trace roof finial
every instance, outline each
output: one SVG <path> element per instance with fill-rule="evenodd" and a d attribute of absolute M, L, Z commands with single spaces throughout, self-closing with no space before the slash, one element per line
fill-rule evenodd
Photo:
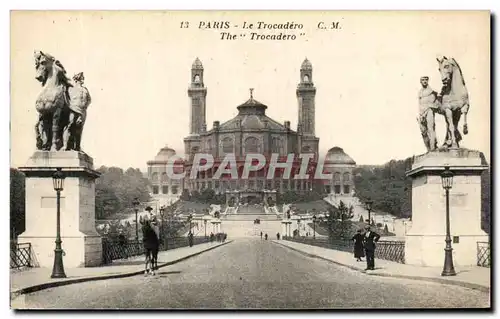
<path fill-rule="evenodd" d="M 254 88 L 250 88 L 250 99 L 253 99 L 253 92 Z"/>

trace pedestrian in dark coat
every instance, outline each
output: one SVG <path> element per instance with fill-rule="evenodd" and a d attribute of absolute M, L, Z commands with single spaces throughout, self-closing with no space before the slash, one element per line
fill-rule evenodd
<path fill-rule="evenodd" d="M 375 256 L 376 243 L 380 239 L 380 235 L 372 231 L 371 232 L 370 226 L 366 226 L 365 229 L 366 231 L 364 237 L 363 243 L 365 251 L 366 256 L 367 266 L 366 270 L 374 270 L 375 266 Z"/>
<path fill-rule="evenodd" d="M 189 247 L 192 247 L 193 246 L 194 236 L 192 232 L 190 231 L 188 235 L 188 239 Z"/>
<path fill-rule="evenodd" d="M 364 237 L 361 231 L 361 229 L 358 229 L 357 233 L 352 237 L 352 239 L 354 242 L 354 256 L 357 260 L 358 261 L 362 261 L 362 259 L 361 258 L 365 256 L 364 251 L 363 240 L 364 242 Z"/>

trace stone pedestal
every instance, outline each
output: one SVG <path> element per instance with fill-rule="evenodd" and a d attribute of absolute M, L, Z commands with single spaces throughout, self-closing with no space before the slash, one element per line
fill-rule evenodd
<path fill-rule="evenodd" d="M 93 170 L 93 159 L 84 153 L 73 151 L 61 151 L 57 152 L 43 151 L 36 151 L 29 160 L 26 166 L 19 169 L 26 175 L 26 231 L 17 238 L 19 243 L 29 242 L 32 246 L 37 266 L 44 267 L 52 267 L 54 260 L 54 256 L 56 229 L 56 193 L 53 187 L 52 176 L 57 168 L 61 168 L 65 176 L 64 187 L 62 192 L 60 205 L 61 213 L 61 236 L 64 255 L 63 260 L 64 266 L 69 268 L 97 266 L 102 264 L 102 245 L 101 238 L 95 228 L 95 180 L 100 174 Z"/>
<path fill-rule="evenodd" d="M 282 235 L 287 236 L 287 225 L 285 221 L 282 221 L 281 224 L 282 225 L 281 230 L 281 234 L 284 234 Z"/>
<path fill-rule="evenodd" d="M 292 234 L 290 227 L 291 223 L 289 220 L 284 220 L 281 222 L 282 226 L 282 235 L 285 236 L 291 236 Z"/>
<path fill-rule="evenodd" d="M 446 198 L 440 175 L 444 170 L 445 165 L 449 166 L 454 175 L 449 201 L 450 205 L 450 224 L 453 252 L 453 261 L 456 266 L 477 265 L 477 241 L 488 241 L 488 236 L 481 228 L 481 173 L 488 167 L 482 164 L 481 152 L 463 149 L 458 149 L 445 152 L 432 152 L 416 157 L 411 170 L 406 174 L 412 177 L 412 226 L 405 238 L 405 263 L 424 266 L 443 266 L 446 229 Z"/>

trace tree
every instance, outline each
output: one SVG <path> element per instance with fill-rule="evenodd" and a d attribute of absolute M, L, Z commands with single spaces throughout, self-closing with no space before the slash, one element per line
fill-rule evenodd
<path fill-rule="evenodd" d="M 353 223 L 349 220 L 354 217 L 353 209 L 354 210 L 353 206 L 351 204 L 348 208 L 343 201 L 339 202 L 338 210 L 340 221 L 338 229 L 341 238 L 343 238 L 350 235 L 348 232 L 350 231 L 352 224 Z"/>
<path fill-rule="evenodd" d="M 333 207 L 329 207 L 328 209 L 328 213 L 326 221 L 326 227 L 330 238 L 334 238 L 337 237 L 338 219 L 337 221 L 338 211 L 337 209 Z"/>
<path fill-rule="evenodd" d="M 364 203 L 370 197 L 373 201 L 373 210 L 383 211 L 398 217 L 407 217 L 411 216 L 411 191 L 412 183 L 411 178 L 406 176 L 406 171 L 410 169 L 412 164 L 413 158 L 408 158 L 400 161 L 392 160 L 381 166 L 360 166 L 355 169 L 354 173 L 355 177 L 354 179 L 357 197 Z"/>
<path fill-rule="evenodd" d="M 10 218 L 11 238 L 14 239 L 25 230 L 25 175 L 20 171 L 14 168 L 10 168 Z"/>
<path fill-rule="evenodd" d="M 151 198 L 148 190 L 149 182 L 143 175 L 139 169 L 129 168 L 124 172 L 121 168 L 115 167 L 109 167 L 102 166 L 98 170 L 102 175 L 97 179 L 95 188 L 96 192 L 96 216 L 99 218 L 106 218 L 121 211 L 131 207 L 131 204 L 134 198 L 138 198 L 140 202 L 148 202 Z"/>
<path fill-rule="evenodd" d="M 359 222 L 362 223 L 364 222 L 363 217 L 364 216 L 360 215 Z"/>

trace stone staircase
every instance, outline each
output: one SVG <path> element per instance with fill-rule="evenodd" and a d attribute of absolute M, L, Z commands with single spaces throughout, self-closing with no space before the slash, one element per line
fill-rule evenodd
<path fill-rule="evenodd" d="M 255 215 L 266 215 L 266 213 L 264 209 L 264 206 L 260 205 L 242 205 L 238 207 L 237 214 L 242 215 L 246 214 Z"/>
<path fill-rule="evenodd" d="M 271 238 L 275 238 L 277 233 L 282 233 L 281 221 L 277 220 L 261 220 L 260 224 L 254 224 L 252 220 L 223 220 L 221 224 L 221 230 L 228 234 L 228 238 L 233 239 L 233 238 L 250 237 L 260 237 L 260 232 L 267 233 Z"/>
<path fill-rule="evenodd" d="M 263 205 L 241 205 L 237 210 L 233 209 L 228 210 L 229 214 L 221 216 L 221 227 L 222 231 L 228 234 L 228 238 L 249 237 L 260 237 L 260 232 L 267 233 L 270 238 L 275 238 L 277 233 L 282 233 L 282 227 L 280 218 L 275 214 L 268 214 L 267 215 Z M 253 224 L 256 219 L 260 219 L 260 224 Z"/>
<path fill-rule="evenodd" d="M 270 215 L 250 214 L 235 214 L 233 215 L 228 215 L 221 217 L 222 222 L 223 221 L 252 221 L 252 223 L 255 219 L 259 219 L 261 221 L 276 221 L 280 219 L 275 215 Z"/>

